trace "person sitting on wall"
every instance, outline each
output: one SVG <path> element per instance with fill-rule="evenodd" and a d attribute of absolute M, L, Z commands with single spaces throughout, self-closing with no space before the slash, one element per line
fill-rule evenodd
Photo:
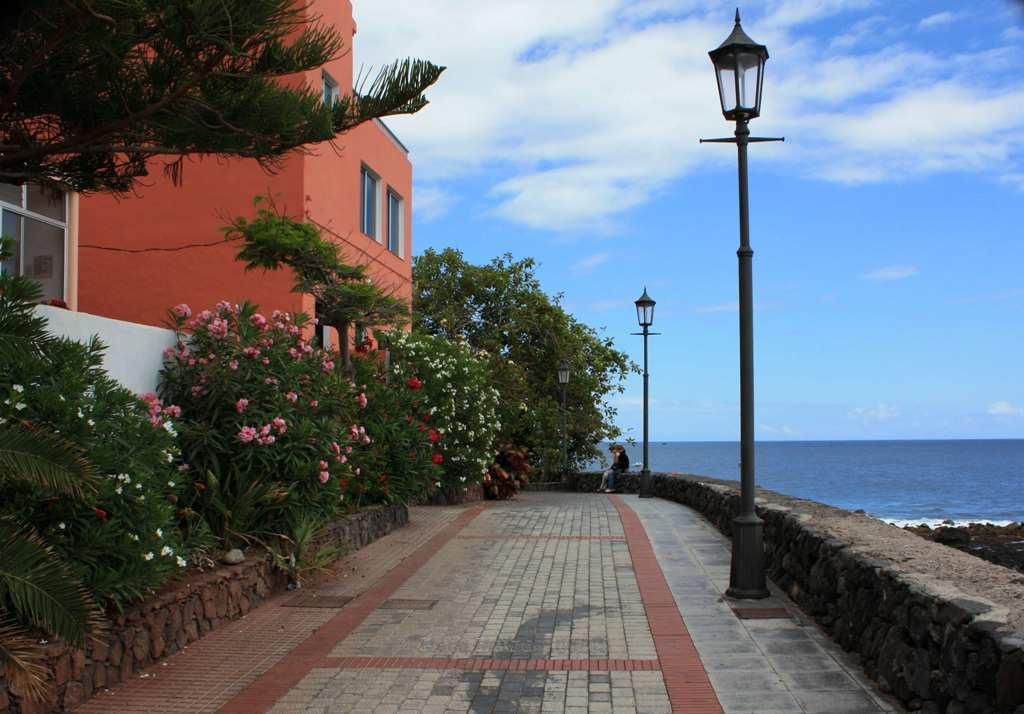
<path fill-rule="evenodd" d="M 616 480 L 618 476 L 629 470 L 629 459 L 623 446 L 616 444 L 609 446 L 609 451 L 613 454 L 611 467 L 603 473 L 601 484 L 598 490 L 599 492 L 614 493 L 616 489 Z"/>

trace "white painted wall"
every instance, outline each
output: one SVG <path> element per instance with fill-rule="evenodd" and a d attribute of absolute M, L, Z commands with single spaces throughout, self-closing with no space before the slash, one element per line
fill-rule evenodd
<path fill-rule="evenodd" d="M 48 320 L 48 329 L 52 334 L 82 341 L 97 335 L 106 346 L 104 357 L 104 367 L 110 376 L 136 393 L 155 391 L 163 358 L 163 350 L 176 344 L 175 334 L 172 330 L 118 320 L 49 306 L 41 305 L 35 309 Z"/>

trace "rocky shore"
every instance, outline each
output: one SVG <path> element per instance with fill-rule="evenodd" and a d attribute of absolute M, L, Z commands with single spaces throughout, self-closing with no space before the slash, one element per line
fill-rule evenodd
<path fill-rule="evenodd" d="M 905 529 L 925 538 L 957 549 L 996 564 L 1024 573 L 1024 523 L 1016 523 L 1004 526 L 979 523 L 971 523 L 966 526 L 946 525 L 932 528 L 925 524 L 904 527 Z"/>

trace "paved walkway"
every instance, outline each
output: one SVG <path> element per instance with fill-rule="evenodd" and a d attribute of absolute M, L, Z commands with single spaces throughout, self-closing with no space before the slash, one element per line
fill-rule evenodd
<path fill-rule="evenodd" d="M 901 711 L 878 695 L 851 662 L 778 594 L 766 601 L 730 602 L 721 597 L 728 580 L 729 542 L 690 509 L 659 499 L 641 500 L 633 496 L 540 493 L 521 495 L 516 501 L 465 508 L 413 509 L 412 525 L 354 554 L 343 564 L 348 575 L 316 587 L 315 607 L 295 607 L 295 594 L 283 596 L 109 694 L 94 698 L 82 712 L 349 712 L 446 714 L 452 712 L 607 712 L 618 713 L 860 712 Z"/>

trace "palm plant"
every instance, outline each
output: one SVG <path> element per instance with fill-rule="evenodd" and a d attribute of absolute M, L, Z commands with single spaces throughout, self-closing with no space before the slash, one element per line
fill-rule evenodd
<path fill-rule="evenodd" d="M 0 669 L 8 681 L 29 698 L 41 698 L 45 693 L 44 653 L 37 636 L 41 632 L 59 637 L 73 646 L 81 647 L 87 634 L 101 625 L 101 612 L 79 578 L 32 527 L 16 519 L 18 515 L 0 510 Z M 97 478 L 93 469 L 77 448 L 64 438 L 25 421 L 0 420 L 0 494 L 11 495 L 26 489 L 51 498 L 85 498 L 95 490 Z M 5 353 L 36 354 L 49 337 L 45 331 L 45 321 L 33 313 L 32 306 L 41 297 L 38 285 L 21 277 L 0 275 L 0 351 Z M 0 261 L 7 257 L 10 241 L 0 238 Z"/>

